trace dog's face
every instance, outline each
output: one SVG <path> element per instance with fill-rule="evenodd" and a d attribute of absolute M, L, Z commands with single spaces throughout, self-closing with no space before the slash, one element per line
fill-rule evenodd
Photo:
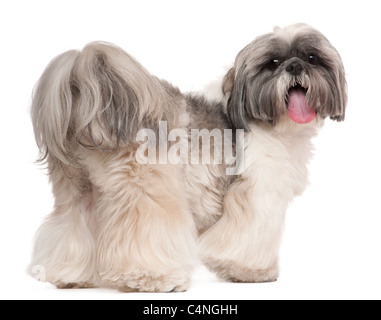
<path fill-rule="evenodd" d="M 288 112 L 291 119 L 299 123 L 306 123 L 312 120 L 316 116 L 323 118 L 327 117 L 339 121 L 344 120 L 347 97 L 347 88 L 344 69 L 340 56 L 336 50 L 320 32 L 304 24 L 298 24 L 284 29 L 275 29 L 273 33 L 267 34 L 260 37 L 246 47 L 238 54 L 234 66 L 225 77 L 223 87 L 224 94 L 228 97 L 227 112 L 234 127 L 249 130 L 249 124 L 253 121 L 263 121 L 275 125 L 281 117 Z"/>

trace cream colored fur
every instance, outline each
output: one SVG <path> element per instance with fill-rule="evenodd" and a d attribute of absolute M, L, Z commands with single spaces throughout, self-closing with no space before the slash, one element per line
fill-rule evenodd
<path fill-rule="evenodd" d="M 224 198 L 221 218 L 200 237 L 200 253 L 202 261 L 212 270 L 225 279 L 240 282 L 264 282 L 277 280 L 279 274 L 278 263 L 279 248 L 283 230 L 286 210 L 293 198 L 303 192 L 308 182 L 307 174 L 307 165 L 312 155 L 312 149 L 311 138 L 316 135 L 319 125 L 317 120 L 305 126 L 298 126 L 292 122 L 285 116 L 275 130 L 266 126 L 257 126 L 252 128 L 252 133 L 245 135 L 245 161 L 241 176 L 229 186 Z"/>

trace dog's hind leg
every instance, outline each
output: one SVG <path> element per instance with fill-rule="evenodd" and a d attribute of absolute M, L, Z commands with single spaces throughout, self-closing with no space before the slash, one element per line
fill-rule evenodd
<path fill-rule="evenodd" d="M 96 209 L 98 220 L 99 233 L 97 240 L 97 266 L 102 285 L 126 291 L 160 292 L 183 291 L 189 286 L 190 276 L 196 260 L 196 251 L 195 230 L 192 217 L 187 207 L 180 168 L 172 165 L 143 165 L 138 163 L 127 154 L 120 152 L 119 154 L 92 156 L 90 162 L 90 178 L 99 188 L 101 194 Z"/>
<path fill-rule="evenodd" d="M 81 169 L 65 167 L 63 163 L 60 168 L 53 169 L 50 176 L 53 187 L 53 191 L 55 198 L 55 208 L 51 215 L 47 217 L 45 221 L 39 229 L 36 235 L 32 261 L 29 268 L 29 272 L 40 280 L 49 282 L 60 288 L 86 288 L 96 286 L 97 279 L 95 269 L 95 241 L 91 230 L 92 220 L 92 211 L 95 199 L 93 197 L 95 192 Z M 37 269 L 40 274 L 35 274 Z"/>

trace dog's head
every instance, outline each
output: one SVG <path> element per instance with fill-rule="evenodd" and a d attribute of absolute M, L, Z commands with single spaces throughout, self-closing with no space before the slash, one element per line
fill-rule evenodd
<path fill-rule="evenodd" d="M 249 124 L 253 121 L 262 121 L 275 125 L 282 115 L 288 113 L 291 119 L 298 123 L 306 123 L 312 121 L 316 115 L 322 118 L 329 117 L 334 120 L 340 121 L 344 120 L 347 100 L 347 88 L 344 68 L 339 54 L 322 33 L 304 24 L 297 24 L 284 29 L 276 28 L 273 33 L 267 34 L 259 37 L 240 52 L 237 57 L 234 66 L 224 78 L 223 91 L 228 98 L 227 113 L 234 127 L 249 130 Z"/>

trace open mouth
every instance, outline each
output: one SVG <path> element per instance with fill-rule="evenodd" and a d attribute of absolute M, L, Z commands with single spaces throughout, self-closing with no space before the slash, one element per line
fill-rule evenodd
<path fill-rule="evenodd" d="M 308 90 L 299 85 L 290 88 L 288 92 L 288 97 L 287 101 L 289 117 L 295 122 L 301 124 L 305 124 L 310 122 L 314 120 L 316 116 L 314 109 L 309 105 L 306 97 L 307 91 Z"/>

